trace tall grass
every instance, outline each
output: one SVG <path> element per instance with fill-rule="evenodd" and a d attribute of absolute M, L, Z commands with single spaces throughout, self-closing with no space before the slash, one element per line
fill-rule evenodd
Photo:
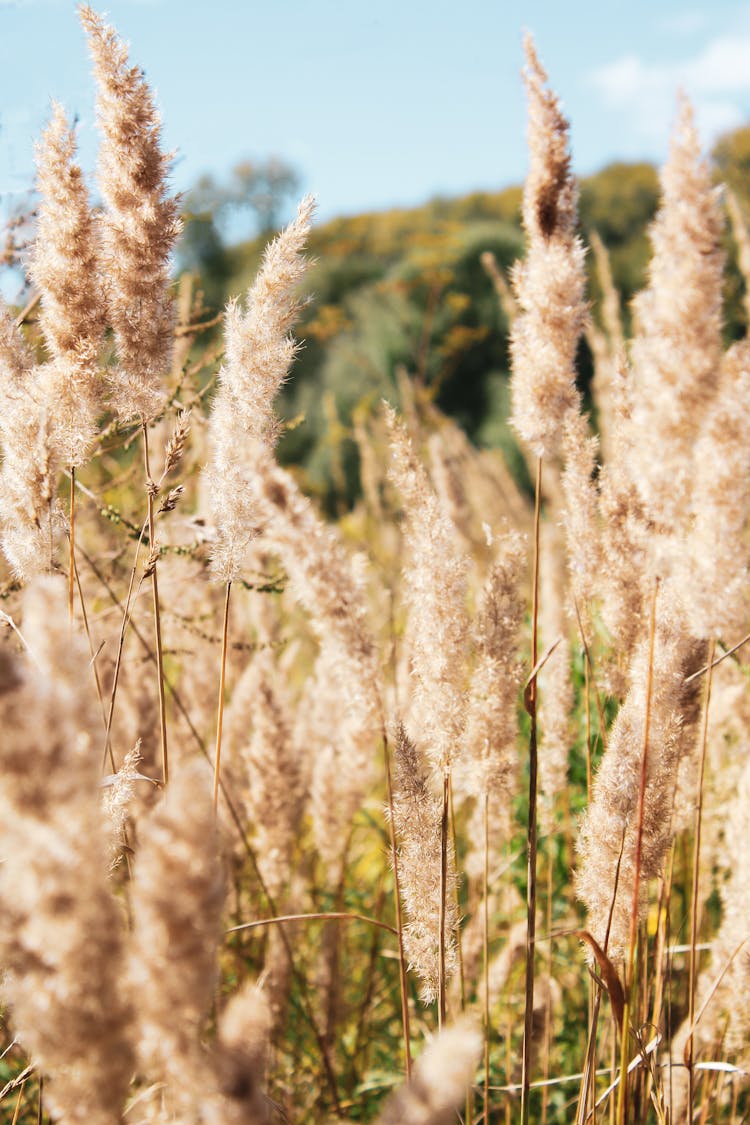
<path fill-rule="evenodd" d="M 39 148 L 40 213 L 29 269 L 37 298 L 0 318 L 0 532 L 5 561 L 0 662 L 0 936 L 4 1044 L 0 1061 L 0 1117 L 6 1122 L 269 1122 L 341 1120 L 392 1123 L 745 1121 L 748 1112 L 750 708 L 746 668 L 750 494 L 750 346 L 722 344 L 723 211 L 686 102 L 680 103 L 652 236 L 652 265 L 626 342 L 603 244 L 594 242 L 604 306 L 589 310 L 567 124 L 530 40 L 526 42 L 530 167 L 522 211 L 528 251 L 509 281 L 484 262 L 512 320 L 512 423 L 537 474 L 533 502 L 514 483 L 498 452 L 475 450 L 417 381 L 393 372 L 403 412 L 363 402 L 354 416 L 364 495 L 353 511 L 329 523 L 276 455 L 275 397 L 293 364 L 295 322 L 313 204 L 303 200 L 295 221 L 270 244 L 246 300 L 229 304 L 219 349 L 190 277 L 173 296 L 168 263 L 179 225 L 152 94 L 112 28 L 83 7 L 99 95 L 101 207 L 92 208 L 63 110 L 56 106 Z M 595 433 L 576 381 L 575 355 L 585 333 L 595 354 Z M 744 230 L 738 202 L 730 198 L 733 227 Z"/>

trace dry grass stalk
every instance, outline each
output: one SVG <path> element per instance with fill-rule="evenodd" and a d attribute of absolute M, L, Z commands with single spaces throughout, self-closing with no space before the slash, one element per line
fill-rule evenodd
<path fill-rule="evenodd" d="M 107 849 L 99 805 L 98 760 L 91 734 L 98 724 L 83 649 L 70 637 L 62 582 L 41 578 L 25 595 L 23 628 L 32 656 L 22 668 L 2 656 L 3 861 L 0 867 L 4 1000 L 12 1009 L 14 1028 L 35 1061 L 49 1079 L 44 1095 L 53 1111 L 69 1122 L 118 1123 L 133 1067 L 131 1013 L 120 989 L 123 956 L 119 911 L 107 881 Z"/>
<path fill-rule="evenodd" d="M 337 713 L 338 730 L 332 751 L 338 774 L 335 791 L 344 817 L 350 819 L 373 779 L 377 749 L 383 736 L 384 723 L 379 656 L 370 628 L 364 568 L 349 555 L 335 529 L 325 525 L 288 473 L 278 468 L 266 454 L 258 460 L 256 497 L 265 548 L 279 556 L 288 575 L 292 593 L 310 614 L 311 624 L 319 640 L 324 664 L 331 672 L 330 686 L 346 684 L 346 703 Z M 328 842 L 328 851 L 341 856 L 349 827 L 342 838 L 340 834 Z"/>
<path fill-rule="evenodd" d="M 61 107 L 55 103 L 51 121 L 37 149 L 38 187 L 41 197 L 37 232 L 32 251 L 30 274 L 41 295 L 40 322 L 50 360 L 38 373 L 45 399 L 54 404 L 55 442 L 60 462 L 67 467 L 79 467 L 88 458 L 96 434 L 97 416 L 101 407 L 102 380 L 98 368 L 106 316 L 101 277 L 99 235 L 81 170 L 74 162 L 75 139 Z"/>
<path fill-rule="evenodd" d="M 25 580 L 52 568 L 56 539 L 62 524 L 60 509 L 56 493 L 61 464 L 54 438 L 54 425 L 50 402 L 44 393 L 33 357 L 8 309 L 3 306 L 0 315 L 0 394 L 3 398 L 0 413 L 0 433 L 3 457 L 0 485 L 0 521 L 3 551 L 14 573 Z"/>
<path fill-rule="evenodd" d="M 88 6 L 80 7 L 80 18 L 89 41 L 98 91 L 97 112 L 102 139 L 99 151 L 98 180 L 104 204 L 101 220 L 102 255 L 108 262 L 106 292 L 108 319 L 114 331 L 119 365 L 109 376 L 111 403 L 122 420 L 150 420 L 161 410 L 164 400 L 163 378 L 170 365 L 174 311 L 170 292 L 169 259 L 180 229 L 177 200 L 167 192 L 171 159 L 160 148 L 161 125 L 152 94 L 140 68 L 129 65 L 127 49 L 112 28 Z"/>
<path fill-rule="evenodd" d="M 481 1039 L 477 1031 L 465 1021 L 444 1029 L 426 1049 L 416 1064 L 411 1081 L 390 1098 L 377 1120 L 378 1125 L 450 1125 L 455 1120 L 458 1107 L 462 1104 L 467 1086 L 471 1083 L 481 1048 Z"/>
<path fill-rule="evenodd" d="M 451 769 L 460 754 L 465 724 L 465 686 L 468 625 L 466 602 L 468 557 L 457 549 L 455 529 L 441 508 L 438 500 L 403 428 L 389 407 L 387 413 L 392 445 L 391 479 L 398 489 L 404 505 L 406 546 L 410 565 L 404 575 L 408 616 L 407 643 L 411 661 L 412 707 L 409 719 L 410 735 L 424 750 L 437 774 Z"/>
<path fill-rule="evenodd" d="M 294 743 L 288 717 L 292 712 L 291 701 L 279 685 L 280 671 L 269 652 L 265 651 L 258 654 L 247 667 L 233 693 L 229 726 L 233 762 L 242 768 L 241 790 L 244 800 L 247 821 L 253 834 L 259 866 L 267 889 L 277 903 L 288 882 L 292 865 L 292 853 L 306 794 L 305 778 L 298 749 Z"/>
<path fill-rule="evenodd" d="M 393 815 L 397 839 L 399 843 L 398 858 L 401 888 L 407 920 L 404 930 L 404 950 L 410 967 L 420 979 L 422 1000 L 430 1004 L 437 998 L 440 987 L 441 961 L 444 961 L 446 979 L 450 979 L 458 967 L 455 931 L 458 922 L 453 885 L 456 875 L 452 849 L 448 846 L 448 877 L 450 884 L 443 896 L 441 885 L 441 861 L 445 846 L 443 823 L 443 801 L 430 785 L 428 769 L 422 756 L 401 725 L 397 728 L 394 752 Z M 443 950 L 440 942 L 442 909 L 446 910 L 445 940 Z"/>
<path fill-rule="evenodd" d="M 280 429 L 272 404 L 287 376 L 298 347 L 290 331 L 299 310 L 298 288 L 308 264 L 303 254 L 314 209 L 313 197 L 306 197 L 299 206 L 296 219 L 267 246 L 259 274 L 249 291 L 244 309 L 236 302 L 229 303 L 225 318 L 226 353 L 212 407 L 209 438 L 212 452 L 207 475 L 211 489 L 211 511 L 216 534 L 212 552 L 213 573 L 218 582 L 232 581 L 239 575 L 247 550 L 257 531 L 258 514 L 253 505 L 253 478 L 256 449 L 272 450 Z"/>
<path fill-rule="evenodd" d="M 661 174 L 662 204 L 650 232 L 653 249 L 648 286 L 633 304 L 637 327 L 631 350 L 635 381 L 632 423 L 637 433 L 648 433 L 661 452 L 658 460 L 636 457 L 631 470 L 651 519 L 671 531 L 685 528 L 694 470 L 694 445 L 700 423 L 715 394 L 722 344 L 722 278 L 725 261 L 721 245 L 723 217 L 708 165 L 702 159 L 690 104 L 681 100 L 669 158 Z"/>
<path fill-rule="evenodd" d="M 131 897 L 134 925 L 129 976 L 138 1011 L 138 1055 L 145 1074 L 167 1081 L 167 1102 L 179 1112 L 190 1114 L 203 1095 L 207 1065 L 200 1047 L 200 1034 L 213 1002 L 217 981 L 217 951 L 221 933 L 221 915 L 224 903 L 224 876 L 220 860 L 207 770 L 201 762 L 184 768 L 171 782 L 167 794 L 141 829 L 141 839 Z"/>
<path fill-rule="evenodd" d="M 636 820 L 640 788 L 640 771 L 645 735 L 647 685 L 652 682 L 648 744 L 648 760 L 640 868 L 639 921 L 645 916 L 647 880 L 658 876 L 673 832 L 672 813 L 679 761 L 692 751 L 697 697 L 694 685 L 684 686 L 685 674 L 699 663 L 706 647 L 663 625 L 657 625 L 653 662 L 650 668 L 648 641 L 642 642 L 634 654 L 630 689 L 610 732 L 607 749 L 595 779 L 593 799 L 583 821 L 578 845 L 580 857 L 576 889 L 588 908 L 588 929 L 613 959 L 623 958 L 628 950 L 638 834 Z M 612 912 L 612 895 L 617 882 L 617 891 Z M 660 615 L 665 607 L 660 600 Z"/>
<path fill-rule="evenodd" d="M 95 686 L 59 617 L 60 591 L 44 584 L 31 592 L 21 630 L 4 611 L 8 648 L 0 647 L 3 937 L 13 1018 L 46 1077 L 44 1101 L 65 1120 L 120 1121 L 138 1045 L 138 1074 L 128 1120 L 249 1123 L 346 1111 L 366 1117 L 374 1070 L 397 1052 L 366 1029 L 394 1025 L 395 987 L 376 940 L 358 944 L 355 927 L 338 927 L 325 953 L 322 1032 L 302 967 L 316 963 L 299 921 L 352 921 L 399 936 L 402 1016 L 408 1072 L 410 1016 L 404 950 L 445 1022 L 447 977 L 458 961 L 459 866 L 470 876 L 460 1004 L 482 1003 L 485 1032 L 484 1119 L 501 1114 L 489 1097 L 501 1055 L 490 1029 L 503 1003 L 508 1057 L 519 1056 L 522 1121 L 557 1114 L 556 1100 L 530 1081 L 535 1054 L 560 1019 L 567 1031 L 543 1069 L 568 1055 L 581 984 L 552 945 L 535 988 L 538 764 L 543 792 L 561 789 L 571 738 L 570 649 L 565 639 L 540 669 L 538 658 L 577 614 L 589 670 L 602 659 L 600 623 L 609 631 L 611 694 L 623 700 L 610 732 L 598 707 L 605 752 L 582 828 L 578 888 L 589 910 L 590 944 L 624 1034 L 619 1106 L 609 1091 L 611 1119 L 657 1117 L 740 1120 L 740 1072 L 730 1098 L 711 1071 L 698 1087 L 699 1066 L 747 1065 L 747 866 L 737 842 L 748 829 L 744 671 L 718 705 L 732 720 L 706 720 L 706 777 L 695 848 L 689 969 L 670 945 L 686 879 L 678 830 L 693 819 L 699 703 L 709 644 L 734 641 L 748 612 L 749 351 L 743 340 L 721 357 L 721 216 L 687 108 L 681 110 L 652 239 L 655 252 L 629 369 L 612 280 L 599 245 L 604 331 L 592 336 L 605 383 L 606 464 L 601 468 L 576 387 L 575 351 L 587 319 L 566 124 L 530 42 L 526 45 L 532 165 L 523 203 L 529 252 L 504 300 L 513 319 L 513 421 L 537 466 L 530 682 L 524 700 L 531 720 L 526 919 L 495 958 L 491 919 L 510 923 L 516 910 L 501 893 L 499 845 L 520 828 L 512 815 L 521 553 L 513 535 L 498 560 L 482 525 L 531 527 L 529 505 L 489 450 L 480 452 L 399 372 L 409 426 L 356 417 L 371 511 L 340 522 L 344 536 L 361 537 L 385 575 L 380 603 L 372 577 L 272 456 L 279 428 L 272 404 L 296 350 L 292 336 L 312 204 L 271 244 L 246 303 L 227 312 L 227 348 L 210 429 L 214 545 L 191 543 L 200 519 L 163 534 L 171 565 L 163 641 L 155 580 L 156 643 L 147 643 L 138 628 L 137 576 L 156 578 L 158 517 L 175 509 L 182 486 L 158 495 L 187 445 L 184 418 L 168 442 L 163 475 L 152 480 L 147 437 L 169 389 L 201 401 L 187 353 L 199 334 L 200 301 L 182 286 L 180 346 L 170 357 L 168 259 L 177 224 L 152 96 L 113 31 L 84 8 L 101 90 L 103 215 L 92 214 L 63 112 L 56 108 L 38 154 L 43 203 L 32 262 L 47 358 L 38 364 L 17 328 L 35 305 L 0 319 L 2 471 L 0 509 L 4 550 L 20 579 L 57 565 L 59 470 L 82 464 L 96 440 L 102 334 L 114 327 L 118 357 L 109 382 L 119 422 L 138 420 L 146 458 L 148 560 L 134 569 L 118 651 L 101 657 L 115 672 L 105 743 L 131 746 L 140 733 L 151 756 L 157 724 L 166 747 L 164 650 L 182 679 L 170 684 L 186 735 L 201 750 L 210 715 L 205 670 L 223 645 L 214 791 L 218 797 L 224 690 L 235 680 L 230 728 L 241 728 L 246 770 L 228 770 L 223 790 L 243 849 L 230 904 L 238 919 L 221 957 L 224 981 L 237 972 L 239 992 L 212 1021 L 224 891 L 208 778 L 186 764 L 151 817 L 135 812 L 135 879 L 116 888 L 133 921 L 130 975 L 122 973 L 124 920 L 107 881 L 108 853 L 120 838 L 138 777 L 133 751 L 101 787 L 93 745 Z M 460 1032 L 429 1049 L 409 1086 L 383 1110 L 382 1121 L 451 1121 L 477 1054 Z M 665 1082 L 651 1054 L 631 1052 L 624 999 L 614 1004 L 616 973 L 604 951 L 627 967 L 632 1026 L 651 1016 L 665 1035 L 685 1008 L 690 1019 L 662 1048 L 675 1073 Z M 379 745 L 385 754 L 397 902 L 396 929 L 382 916 L 387 878 L 373 799 Z M 578 1121 L 596 1102 L 597 1059 L 618 1047 L 598 1021 L 599 998 L 591 1004 Z M 103 587 L 116 608 L 121 544 L 100 536 L 112 573 L 87 552 L 80 601 Z M 239 603 L 237 630 L 228 631 L 229 589 L 239 575 L 278 591 L 286 571 L 289 594 L 268 626 L 266 593 Z M 115 481 L 121 493 L 117 422 L 107 429 L 85 504 Z M 714 869 L 722 874 L 723 927 L 712 943 L 712 969 L 696 978 L 699 950 L 711 941 L 715 909 L 704 909 Z M 227 588 L 223 633 L 203 605 L 205 553 Z M 382 453 L 387 424 L 404 518 L 390 524 Z M 264 994 L 249 981 L 264 959 L 251 937 L 273 921 Z M 556 781 L 537 760 L 537 722 L 559 751 Z M 564 526 L 568 549 L 539 548 L 542 499 L 548 527 Z M 255 646 L 267 646 L 243 674 L 227 667 L 226 652 Z M 398 732 L 393 796 L 385 732 L 389 715 L 405 718 Z M 144 693 L 141 655 L 159 669 L 161 707 Z M 547 902 L 546 932 L 574 907 L 560 888 Z M 643 925 L 653 877 L 660 878 L 656 937 Z M 566 839 L 550 834 L 548 888 L 564 858 Z M 131 697 L 111 728 L 121 671 Z M 552 593 L 538 590 L 542 562 L 556 570 Z M 300 621 L 293 597 L 310 616 L 301 641 L 288 641 Z M 449 830 L 449 792 L 455 779 L 460 803 Z M 291 1093 L 291 1066 L 304 1066 L 303 1089 Z M 420 1009 L 410 1020 L 418 1035 L 434 1018 Z M 263 1094 L 269 1063 L 279 1111 Z M 125 653 L 124 636 L 131 624 L 142 648 Z M 123 504 L 117 528 L 139 535 Z M 662 465 L 643 455 L 647 442 L 661 445 Z M 410 552 L 404 578 L 396 580 L 401 544 Z M 648 606 L 658 580 L 659 603 L 649 631 Z M 246 826 L 231 789 L 245 788 Z M 466 1095 L 466 1121 L 476 1120 L 473 1088 Z M 8 656 L 26 634 L 30 657 Z M 333 398 L 323 411 L 342 436 Z M 432 484 L 416 451 L 430 449 Z M 304 850 L 311 833 L 322 862 Z M 76 577 L 72 517 L 70 578 Z M 558 1007 L 555 973 L 567 993 Z M 23 1070 L 0 1097 L 29 1078 Z"/>
<path fill-rule="evenodd" d="M 577 235 L 577 188 L 571 173 L 568 146 L 568 126 L 555 95 L 544 87 L 548 78 L 537 57 L 532 38 L 525 39 L 530 167 L 524 190 L 523 221 L 528 243 L 526 260 L 514 267 L 513 286 L 520 311 L 513 322 L 511 339 L 513 407 L 511 421 L 520 436 L 536 457 L 560 454 L 562 429 L 567 418 L 578 413 L 581 405 L 575 383 L 575 357 L 579 338 L 586 322 L 584 249 Z"/>
<path fill-rule="evenodd" d="M 473 631 L 477 658 L 470 685 L 465 736 L 465 771 L 469 773 L 468 785 L 477 802 L 467 832 L 471 846 L 464 865 L 468 878 L 482 880 L 486 859 L 484 845 L 486 827 L 493 855 L 500 854 L 509 837 L 510 825 L 509 801 L 517 786 L 517 766 L 515 747 L 518 731 L 517 708 L 521 669 L 518 659 L 518 639 L 526 602 L 520 591 L 525 541 L 516 533 L 510 531 L 495 538 L 489 536 L 495 558 L 482 592 Z"/>

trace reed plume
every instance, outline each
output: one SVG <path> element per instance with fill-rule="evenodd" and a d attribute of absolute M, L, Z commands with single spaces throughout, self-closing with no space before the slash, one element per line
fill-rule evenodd
<path fill-rule="evenodd" d="M 574 701 L 574 691 L 571 674 L 572 652 L 568 634 L 570 626 L 566 613 L 568 598 L 565 552 L 560 529 L 551 523 L 546 523 L 542 528 L 540 559 L 540 597 L 539 624 L 541 648 L 544 656 L 551 652 L 539 674 L 540 692 L 538 711 L 540 732 L 539 747 L 539 772 L 540 810 L 544 831 L 551 829 L 554 822 L 555 799 L 566 789 L 571 745 L 571 718 Z"/>
<path fill-rule="evenodd" d="M 120 935 L 120 909 L 111 894 L 107 878 L 108 852 L 99 805 L 98 758 L 92 738 L 99 725 L 86 670 L 87 654 L 71 636 L 64 612 L 64 585 L 57 580 L 39 578 L 25 594 L 23 628 L 30 653 L 23 665 L 2 660 L 2 795 L 3 852 L 0 867 L 0 939 L 4 967 L 3 998 L 11 1009 L 14 1028 L 33 1060 L 49 1079 L 47 1095 L 52 1112 L 67 1121 L 116 1125 L 119 1120 L 134 1066 L 132 1013 L 121 988 L 123 953 Z"/>
<path fill-rule="evenodd" d="M 232 708 L 229 720 L 234 752 L 233 761 L 243 769 L 242 788 L 248 823 L 254 836 L 257 860 L 265 886 L 275 900 L 288 882 L 293 847 L 305 797 L 304 775 L 288 718 L 291 712 L 290 701 L 276 684 L 280 672 L 269 652 L 260 652 L 243 672 L 232 696 Z"/>
<path fill-rule="evenodd" d="M 3 304 L 0 314 L 0 433 L 3 457 L 0 485 L 0 522 L 3 550 L 15 575 L 25 580 L 52 568 L 56 538 L 61 526 L 61 514 L 56 499 L 56 487 L 61 466 L 53 438 L 54 425 L 49 402 L 40 385 L 38 368 L 7 308 Z"/>
<path fill-rule="evenodd" d="M 587 906 L 589 931 L 613 959 L 623 958 L 627 952 L 635 879 L 639 880 L 638 914 L 641 920 L 646 910 L 648 880 L 659 876 L 674 829 L 673 810 L 680 762 L 692 752 L 700 698 L 698 680 L 686 685 L 686 677 L 697 669 L 705 655 L 705 644 L 691 640 L 670 618 L 669 606 L 660 606 L 660 618 L 655 637 L 653 662 L 650 666 L 648 640 L 641 641 L 634 654 L 630 674 L 630 688 L 610 732 L 607 749 L 596 776 L 592 800 L 582 823 L 578 844 L 580 858 L 576 883 L 578 895 Z M 638 824 L 642 760 L 646 754 L 643 824 Z M 636 875 L 637 859 L 640 863 L 640 873 Z"/>
<path fill-rule="evenodd" d="M 750 602 L 749 552 L 743 545 L 750 515 L 750 344 L 744 340 L 731 347 L 724 358 L 713 402 L 706 415 L 694 446 L 694 469 L 691 484 L 693 519 L 687 536 L 687 549 L 678 555 L 675 565 L 675 586 L 679 589 L 693 634 L 698 637 L 733 636 L 747 619 Z"/>
<path fill-rule="evenodd" d="M 248 293 L 244 310 L 236 301 L 229 304 L 225 318 L 226 357 L 218 378 L 218 389 L 213 402 L 209 434 L 211 453 L 208 475 L 211 491 L 211 511 L 216 534 L 211 554 L 215 580 L 228 583 L 238 576 L 245 554 L 258 529 L 258 513 L 254 506 L 252 479 L 257 448 L 269 451 L 275 446 L 280 427 L 273 408 L 274 400 L 287 377 L 298 346 L 290 331 L 300 308 L 297 290 L 309 264 L 304 254 L 314 208 L 314 199 L 308 195 L 300 204 L 295 220 L 267 246 L 257 278 Z"/>
<path fill-rule="evenodd" d="M 516 788 L 518 763 L 515 748 L 518 726 L 516 709 L 521 678 L 521 668 L 518 657 L 518 638 L 526 603 L 521 593 L 521 577 L 524 564 L 524 539 L 509 530 L 492 541 L 495 558 L 483 589 L 473 629 L 477 660 L 472 674 L 466 725 L 466 769 L 471 771 L 470 788 L 477 800 L 467 834 L 473 845 L 465 862 L 468 876 L 478 880 L 483 869 L 484 815 L 484 797 L 488 799 L 490 850 L 494 856 L 507 840 L 510 823 L 510 800 Z"/>
<path fill-rule="evenodd" d="M 481 1035 L 465 1020 L 446 1028 L 429 1044 L 416 1064 L 411 1081 L 390 1098 L 377 1120 L 377 1125 L 451 1125 L 464 1098 L 467 1085 L 471 1083 L 481 1049 Z"/>
<path fill-rule="evenodd" d="M 403 500 L 405 518 L 404 529 L 410 567 L 403 573 L 408 613 L 407 638 L 411 662 L 412 694 L 412 713 L 409 721 L 411 736 L 424 749 L 436 771 L 441 774 L 460 756 L 466 713 L 466 664 L 468 627 L 466 600 L 468 557 L 457 549 L 455 528 L 444 513 L 407 435 L 391 409 L 387 408 L 386 414 L 391 440 L 392 457 L 390 475 Z"/>
<path fill-rule="evenodd" d="M 447 846 L 448 885 L 444 906 L 446 913 L 444 957 L 446 980 L 454 974 L 458 965 L 455 935 L 458 918 L 455 902 L 455 861 L 450 844 L 445 841 L 442 834 L 443 802 L 431 788 L 427 766 L 418 749 L 399 724 L 395 744 L 393 817 L 398 843 L 398 861 L 402 895 L 407 918 L 403 933 L 404 950 L 411 969 L 420 977 L 422 1002 L 429 1005 L 439 993 L 441 952 L 440 931 L 442 847 Z"/>
<path fill-rule="evenodd" d="M 37 149 L 38 187 L 41 197 L 37 231 L 31 255 L 30 275 L 41 295 L 40 323 L 50 359 L 39 371 L 39 381 L 54 418 L 54 440 L 59 461 L 67 467 L 77 467 L 86 461 L 95 438 L 103 386 L 98 366 L 106 319 L 100 258 L 99 229 L 89 204 L 88 194 L 81 169 L 74 161 L 75 139 L 61 106 L 54 103 L 52 117 Z"/>
<path fill-rule="evenodd" d="M 584 248 L 577 234 L 577 188 L 571 173 L 568 146 L 568 126 L 555 95 L 545 87 L 548 78 L 540 63 L 531 36 L 526 37 L 524 45 L 526 56 L 525 80 L 528 98 L 528 139 L 530 166 L 525 185 L 522 217 L 527 239 L 527 258 L 513 268 L 513 286 L 518 307 L 511 331 L 512 383 L 512 424 L 535 457 L 560 455 L 563 427 L 569 416 L 578 414 L 581 400 L 575 385 L 575 358 L 579 338 L 586 322 Z"/>
<path fill-rule="evenodd" d="M 268 1062 L 271 1016 L 265 993 L 256 983 L 248 982 L 235 993 L 220 1016 L 214 1053 L 214 1066 L 220 1090 L 230 1107 L 229 1121 L 234 1125 L 260 1125 L 269 1120 L 271 1106 L 264 1090 Z"/>
<path fill-rule="evenodd" d="M 348 554 L 338 534 L 317 515 L 309 499 L 302 494 L 290 474 L 281 469 L 265 453 L 257 461 L 257 510 L 262 522 L 264 547 L 279 556 L 288 575 L 292 594 L 307 611 L 324 655 L 323 666 L 331 672 L 331 685 L 346 683 L 346 697 L 339 713 L 335 748 L 338 797 L 350 818 L 372 781 L 384 724 L 379 654 L 370 628 L 364 569 Z M 328 843 L 340 853 L 341 837 Z"/>
<path fill-rule="evenodd" d="M 129 976 L 138 1011 L 138 1056 L 144 1073 L 167 1083 L 167 1103 L 181 1113 L 193 1113 L 205 1087 L 211 1088 L 207 1063 L 201 1051 L 199 1037 L 213 1001 L 217 980 L 217 950 L 221 934 L 221 914 L 224 903 L 224 877 L 219 857 L 216 825 L 211 801 L 210 778 L 202 762 L 185 765 L 170 783 L 167 793 L 142 828 L 131 898 L 134 926 Z"/>
<path fill-rule="evenodd" d="M 140 68 L 129 65 L 128 50 L 112 28 L 87 5 L 79 7 L 81 21 L 88 38 L 98 90 L 97 115 L 102 138 L 98 158 L 98 181 L 104 204 L 101 220 L 102 255 L 106 263 L 106 293 L 108 320 L 114 332 L 118 360 L 116 369 L 109 375 L 111 403 L 121 420 L 149 420 L 161 411 L 164 400 L 163 376 L 169 369 L 173 335 L 174 309 L 170 289 L 170 256 L 180 229 L 177 199 L 167 190 L 172 157 L 161 150 L 161 123 L 152 94 Z"/>
<path fill-rule="evenodd" d="M 635 384 L 632 424 L 638 434 L 648 433 L 661 454 L 658 459 L 637 456 L 631 469 L 650 518 L 666 530 L 684 533 L 689 517 L 689 499 L 695 472 L 694 447 L 700 422 L 715 395 L 722 345 L 722 277 L 726 258 L 722 248 L 723 217 L 708 165 L 701 157 L 700 144 L 689 101 L 681 99 L 669 157 L 661 173 L 662 203 L 650 231 L 653 250 L 648 285 L 633 302 L 637 328 L 631 347 Z"/>

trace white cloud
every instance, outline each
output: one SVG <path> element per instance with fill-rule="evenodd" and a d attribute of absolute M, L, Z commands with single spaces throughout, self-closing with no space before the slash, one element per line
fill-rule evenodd
<path fill-rule="evenodd" d="M 597 89 L 609 108 L 626 113 L 635 132 L 646 142 L 663 141 L 675 113 L 677 90 L 684 90 L 695 104 L 700 131 L 708 143 L 719 133 L 737 126 L 750 115 L 750 31 L 743 30 L 737 34 L 717 36 L 691 56 L 678 61 L 662 62 L 646 61 L 634 54 L 629 54 L 595 70 L 589 76 L 589 82 Z"/>

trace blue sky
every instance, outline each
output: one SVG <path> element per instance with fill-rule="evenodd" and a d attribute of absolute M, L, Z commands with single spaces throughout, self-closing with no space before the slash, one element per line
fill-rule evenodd
<path fill-rule="evenodd" d="M 454 195 L 476 188 L 496 189 L 522 179 L 526 165 L 521 40 L 524 27 L 534 32 L 542 59 L 572 121 L 575 168 L 579 174 L 590 173 L 613 159 L 664 158 L 678 86 L 693 98 L 706 144 L 722 131 L 750 120 L 750 2 L 668 0 L 269 0 L 111 0 L 104 10 L 131 47 L 131 59 L 144 67 L 163 111 L 165 143 L 177 152 L 173 183 L 183 191 L 205 170 L 222 176 L 240 159 L 278 155 L 300 168 L 306 189 L 317 193 L 321 217 L 418 202 L 437 194 Z M 52 96 L 78 117 L 82 163 L 93 169 L 95 148 L 94 95 L 85 45 L 72 0 L 0 0 L 0 193 L 21 193 L 33 178 L 33 142 L 46 120 Z"/>

